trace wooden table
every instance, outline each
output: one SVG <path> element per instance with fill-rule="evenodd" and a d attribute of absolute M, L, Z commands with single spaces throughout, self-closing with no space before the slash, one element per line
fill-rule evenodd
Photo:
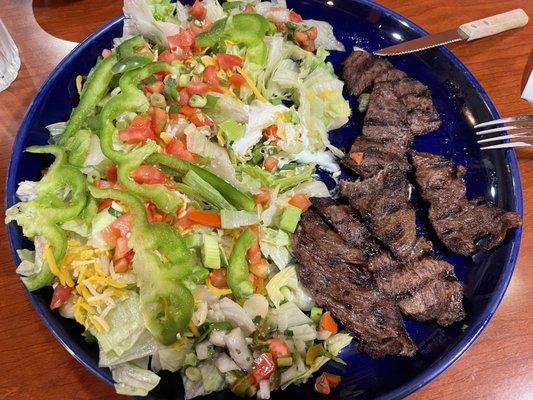
<path fill-rule="evenodd" d="M 533 261 L 533 150 L 519 151 L 522 182 L 526 201 L 522 246 L 516 270 L 506 295 L 495 316 L 475 344 L 451 367 L 434 381 L 410 397 L 414 399 L 533 399 L 533 274 L 527 271 L 527 265 Z M 8 247 L 5 229 L 1 229 L 0 259 L 3 263 L 0 276 L 0 399 L 10 400 L 71 399 L 85 400 L 121 398 L 108 386 L 88 372 L 67 353 L 52 336 L 32 308 L 16 275 Z M 44 79 L 57 64 L 76 44 L 70 41 L 79 41 L 103 23 L 120 13 L 122 1 L 96 0 L 35 0 L 32 8 L 31 0 L 0 0 L 0 15 L 17 43 L 21 53 L 22 65 L 18 78 L 8 90 L 0 93 L 0 129 L 2 142 L 0 148 L 0 177 L 4 182 L 13 139 L 26 109 Z M 533 25 L 532 20 L 526 28 L 479 41 L 474 45 L 457 44 L 451 48 L 474 74 L 488 92 L 502 115 L 533 114 L 533 105 L 519 99 L 525 66 L 532 61 Z M 384 4 L 432 32 L 438 32 L 474 19 L 521 7 L 533 18 L 533 2 L 529 0 L 434 0 L 414 1 L 380 0 Z M 51 35 L 66 39 L 60 41 Z M 2 184 L 0 199 L 4 196 Z"/>

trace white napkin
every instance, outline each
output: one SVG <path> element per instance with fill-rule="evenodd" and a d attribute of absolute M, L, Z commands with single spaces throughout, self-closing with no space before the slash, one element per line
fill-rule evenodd
<path fill-rule="evenodd" d="M 526 100 L 533 103 L 533 70 L 532 70 L 521 97 Z"/>

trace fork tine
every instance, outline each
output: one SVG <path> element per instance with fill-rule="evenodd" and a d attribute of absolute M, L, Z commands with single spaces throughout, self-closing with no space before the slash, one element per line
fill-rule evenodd
<path fill-rule="evenodd" d="M 506 123 L 512 122 L 523 121 L 533 121 L 533 115 L 522 115 L 524 116 L 520 116 L 508 117 L 495 120 L 489 121 L 475 125 L 474 127 L 475 129 L 488 126 Z"/>
<path fill-rule="evenodd" d="M 529 124 L 522 126 L 506 126 L 495 128 L 488 129 L 476 132 L 476 135 L 482 135 L 499 132 L 510 130 L 515 130 L 528 129 L 533 128 L 533 125 Z"/>
<path fill-rule="evenodd" d="M 478 140 L 478 143 L 483 143 L 502 140 L 506 139 L 521 138 L 533 138 L 533 131 L 531 132 L 527 132 L 515 134 L 499 136 Z"/>
<path fill-rule="evenodd" d="M 495 145 L 482 147 L 479 149 L 484 150 L 499 149 L 512 148 L 516 148 L 529 147 L 533 145 L 531 143 L 519 142 L 510 142 L 508 143 L 501 144 Z"/>

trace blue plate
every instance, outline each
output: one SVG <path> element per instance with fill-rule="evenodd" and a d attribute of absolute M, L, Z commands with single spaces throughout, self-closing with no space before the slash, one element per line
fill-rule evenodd
<path fill-rule="evenodd" d="M 377 360 L 356 352 L 354 344 L 342 354 L 348 366 L 328 365 L 328 370 L 343 375 L 342 384 L 333 396 L 340 398 L 361 399 L 400 399 L 431 381 L 459 357 L 479 335 L 494 313 L 504 294 L 511 277 L 518 253 L 521 234 L 521 228 L 510 232 L 504 243 L 492 252 L 481 252 L 472 257 L 464 257 L 436 248 L 443 257 L 454 265 L 458 277 L 465 285 L 465 306 L 468 316 L 461 322 L 445 329 L 432 324 L 424 324 L 407 321 L 407 329 L 421 350 L 414 358 L 391 357 Z M 447 49 L 442 48 L 390 59 L 396 66 L 430 87 L 438 110 L 443 120 L 442 127 L 436 132 L 417 138 L 414 148 L 444 155 L 469 167 L 466 178 L 469 197 L 483 196 L 496 205 L 522 214 L 522 193 L 516 158 L 513 150 L 480 152 L 472 127 L 476 123 L 498 118 L 497 111 L 485 92 L 464 65 Z M 23 180 L 38 180 L 48 161 L 22 152 L 27 146 L 47 143 L 48 134 L 44 127 L 54 122 L 66 120 L 76 102 L 75 77 L 88 72 L 103 49 L 111 47 L 113 38 L 121 35 L 123 19 L 119 17 L 89 37 L 61 62 L 41 88 L 26 114 L 14 144 L 7 182 L 6 207 L 12 206 L 17 201 L 15 194 L 17 183 Z M 424 35 L 424 31 L 413 23 L 385 8 L 367 1 L 341 0 L 330 1 L 308 0 L 290 3 L 303 17 L 326 20 L 333 24 L 336 34 L 349 50 L 356 45 L 370 51 Z M 79 325 L 49 310 L 51 290 L 45 289 L 28 295 L 35 308 L 54 335 L 74 357 L 96 375 L 111 384 L 112 380 L 108 370 L 98 368 L 97 347 L 84 342 Z M 331 134 L 331 142 L 346 150 L 360 131 L 361 116 L 355 113 L 348 125 Z M 157 399 L 173 399 L 182 397 L 181 383 L 176 375 L 166 374 L 161 384 L 151 396 Z M 319 397 L 309 384 L 273 394 L 273 399 L 308 398 Z M 14 224 L 9 224 L 9 237 L 14 259 L 19 262 L 14 250 L 31 246 Z M 335 52 L 329 57 L 337 71 L 347 54 Z M 218 399 L 235 397 L 227 391 L 209 396 Z"/>

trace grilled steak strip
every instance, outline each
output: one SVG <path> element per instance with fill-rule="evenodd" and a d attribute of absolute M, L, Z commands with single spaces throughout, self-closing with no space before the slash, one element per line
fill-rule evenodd
<path fill-rule="evenodd" d="M 430 221 L 442 243 L 454 252 L 466 255 L 474 253 L 477 248 L 476 244 L 482 237 L 488 237 L 488 241 L 484 248 L 488 250 L 495 248 L 504 240 L 508 229 L 514 228 L 522 224 L 519 215 L 487 204 L 480 204 L 466 199 L 466 189 L 463 177 L 466 170 L 464 166 L 456 165 L 451 161 L 437 155 L 412 151 L 411 157 L 422 198 L 430 204 L 429 215 Z"/>
<path fill-rule="evenodd" d="M 407 334 L 398 308 L 393 299 L 379 291 L 372 279 L 365 279 L 360 275 L 358 266 L 365 262 L 357 255 L 348 251 L 351 247 L 326 225 L 317 213 L 311 209 L 304 213 L 294 237 L 294 252 L 299 261 L 297 271 L 301 282 L 307 288 L 318 305 L 327 308 L 360 343 L 359 350 L 375 357 L 382 357 L 388 355 L 396 355 L 413 356 L 417 348 Z M 355 256 L 353 260 L 348 257 L 349 253 Z"/>
<path fill-rule="evenodd" d="M 347 198 L 351 206 L 358 211 L 367 222 L 372 233 L 383 243 L 387 246 L 398 260 L 415 260 L 432 253 L 432 244 L 424 238 L 417 235 L 414 209 L 409 200 L 409 185 L 404 173 L 393 166 L 389 166 L 371 178 L 358 182 L 341 181 L 340 186 L 342 195 Z"/>
<path fill-rule="evenodd" d="M 420 321 L 428 321 L 435 320 L 442 325 L 448 325 L 463 318 L 464 312 L 462 305 L 462 285 L 457 281 L 451 264 L 428 257 L 407 264 L 403 264 L 399 262 L 373 238 L 363 222 L 357 217 L 351 207 L 329 199 L 321 198 L 312 198 L 312 203 L 316 210 L 320 213 L 339 235 L 351 245 L 362 249 L 370 257 L 367 267 L 372 274 L 380 290 L 396 299 L 401 310 L 405 315 Z"/>

